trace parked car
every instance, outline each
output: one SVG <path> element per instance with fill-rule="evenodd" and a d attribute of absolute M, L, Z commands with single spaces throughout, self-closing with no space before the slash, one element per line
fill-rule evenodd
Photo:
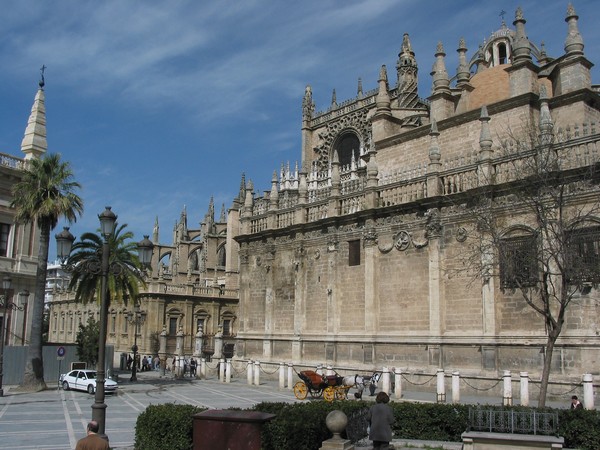
<path fill-rule="evenodd" d="M 87 391 L 90 395 L 96 392 L 96 370 L 73 370 L 65 374 L 60 374 L 60 383 L 64 390 L 68 390 L 70 389 Z M 115 392 L 117 388 L 117 382 L 111 379 L 107 378 L 105 380 L 105 393 Z"/>

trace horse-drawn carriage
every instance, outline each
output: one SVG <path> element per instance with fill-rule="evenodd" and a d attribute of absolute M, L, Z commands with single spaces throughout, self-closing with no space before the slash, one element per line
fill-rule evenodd
<path fill-rule="evenodd" d="M 365 387 L 370 386 L 374 387 L 379 378 L 380 373 L 374 373 L 370 376 L 353 375 L 347 376 L 342 376 L 336 373 L 332 375 L 323 375 L 311 370 L 306 370 L 298 373 L 300 380 L 293 386 L 294 395 L 300 400 L 304 400 L 309 393 L 312 398 L 319 398 L 322 396 L 326 401 L 331 402 L 335 399 L 340 400 L 346 399 L 349 390 L 353 387 L 357 389 L 355 396 L 358 400 L 362 397 L 362 393 Z"/>

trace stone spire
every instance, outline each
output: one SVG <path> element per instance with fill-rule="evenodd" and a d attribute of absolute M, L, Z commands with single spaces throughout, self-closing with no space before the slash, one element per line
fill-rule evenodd
<path fill-rule="evenodd" d="M 398 102 L 398 107 L 414 107 L 418 101 L 418 68 L 415 56 L 410 43 L 409 35 L 406 32 L 403 36 L 403 40 L 396 67 L 397 67 Z"/>
<path fill-rule="evenodd" d="M 27 125 L 21 145 L 21 150 L 25 155 L 25 159 L 39 158 L 47 151 L 46 128 L 45 99 L 44 87 L 45 83 L 43 72 L 46 66 L 43 66 L 41 70 L 42 73 L 38 90 L 36 94 Z"/>
<path fill-rule="evenodd" d="M 222 203 L 220 215 L 219 222 L 221 223 L 225 223 L 226 221 L 226 214 L 225 205 L 226 204 Z"/>
<path fill-rule="evenodd" d="M 515 27 L 515 35 L 513 43 L 513 53 L 514 57 L 513 61 L 516 63 L 524 61 L 531 61 L 531 45 L 525 31 L 525 25 L 526 21 L 523 16 L 522 10 L 519 6 L 515 13 L 515 21 L 512 23 Z"/>
<path fill-rule="evenodd" d="M 271 187 L 269 201 L 269 210 L 276 210 L 278 207 L 278 200 L 279 196 L 278 191 L 278 182 L 277 173 L 274 169 L 271 182 Z"/>
<path fill-rule="evenodd" d="M 154 245 L 158 245 L 159 243 L 159 225 L 158 216 L 156 216 L 153 230 L 153 243 Z"/>
<path fill-rule="evenodd" d="M 431 166 L 440 167 L 441 154 L 439 146 L 438 138 L 440 134 L 437 127 L 437 123 L 435 119 L 432 119 L 431 123 L 431 127 L 429 135 L 430 136 L 429 157 L 430 162 L 428 166 L 433 167 Z"/>
<path fill-rule="evenodd" d="M 363 96 L 363 91 L 362 80 L 359 76 L 358 80 L 357 95 L 358 98 L 362 98 Z"/>
<path fill-rule="evenodd" d="M 459 46 L 457 50 L 459 57 L 459 65 L 457 69 L 457 87 L 461 87 L 469 82 L 470 76 L 468 64 L 466 59 L 466 55 L 467 51 L 465 39 L 461 38 L 459 42 Z"/>
<path fill-rule="evenodd" d="M 445 61 L 445 57 L 446 55 L 443 48 L 443 45 L 440 41 L 437 46 L 436 55 L 435 53 L 436 60 L 433 67 L 431 74 L 433 78 L 433 93 L 450 92 L 449 85 L 450 87 L 450 82 L 448 74 L 446 70 Z"/>
<path fill-rule="evenodd" d="M 310 121 L 314 112 L 315 106 L 312 97 L 312 90 L 310 85 L 306 85 L 305 92 L 303 99 L 302 106 L 302 117 L 303 121 Z"/>
<path fill-rule="evenodd" d="M 377 114 L 389 114 L 391 110 L 387 72 L 386 66 L 382 65 L 380 70 L 379 81 L 378 79 L 379 87 L 378 93 L 376 99 Z"/>
<path fill-rule="evenodd" d="M 547 90 L 545 85 L 540 85 L 540 117 L 539 122 L 541 143 L 544 145 L 550 144 L 553 139 L 553 134 L 554 124 L 550 112 L 548 104 Z"/>
<path fill-rule="evenodd" d="M 332 94 L 331 107 L 331 109 L 334 109 L 338 107 L 337 102 L 336 91 L 334 87 Z"/>
<path fill-rule="evenodd" d="M 584 44 L 583 39 L 578 29 L 578 17 L 572 4 L 570 2 L 567 9 L 567 15 L 565 19 L 568 25 L 568 33 L 564 47 L 565 53 L 570 56 L 575 55 L 583 55 Z"/>
<path fill-rule="evenodd" d="M 488 160 L 491 156 L 493 143 L 489 126 L 490 117 L 489 117 L 486 105 L 482 105 L 480 116 L 481 127 L 479 143 L 480 148 L 479 153 L 479 157 L 480 161 Z"/>

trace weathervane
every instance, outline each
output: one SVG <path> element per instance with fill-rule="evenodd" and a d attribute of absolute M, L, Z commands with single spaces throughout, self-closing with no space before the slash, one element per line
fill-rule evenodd
<path fill-rule="evenodd" d="M 40 69 L 41 75 L 41 79 L 39 82 L 40 89 L 41 87 L 42 89 L 45 85 L 44 72 L 46 68 L 46 67 L 44 64 Z"/>
<path fill-rule="evenodd" d="M 503 24 L 504 22 L 504 17 L 506 13 L 506 11 L 502 10 L 501 10 L 499 14 L 499 16 L 501 17 Z"/>

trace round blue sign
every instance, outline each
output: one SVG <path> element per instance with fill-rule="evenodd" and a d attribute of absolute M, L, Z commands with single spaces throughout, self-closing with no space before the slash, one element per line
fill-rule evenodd
<path fill-rule="evenodd" d="M 57 355 L 60 357 L 64 356 L 66 351 L 64 347 L 63 346 L 59 346 L 57 350 Z"/>

